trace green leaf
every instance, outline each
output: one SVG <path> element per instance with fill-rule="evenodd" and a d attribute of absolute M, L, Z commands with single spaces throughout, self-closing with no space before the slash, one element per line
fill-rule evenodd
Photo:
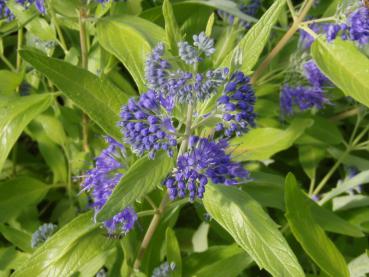
<path fill-rule="evenodd" d="M 322 228 L 317 224 L 312 215 L 307 198 L 298 187 L 295 177 L 290 172 L 286 178 L 285 190 L 286 212 L 286 217 L 293 234 L 305 251 L 317 264 L 325 273 L 332 277 L 345 276 L 349 276 L 348 269 L 344 258 L 332 242 L 326 235 Z"/>
<path fill-rule="evenodd" d="M 207 251 L 200 253 L 196 253 L 191 255 L 184 260 L 184 272 L 183 276 L 187 277 L 194 276 L 202 276 L 221 277 L 225 276 L 230 277 L 234 277 L 238 276 L 244 269 L 251 265 L 253 261 L 252 261 L 251 257 L 235 244 L 228 246 L 216 246 L 210 247 Z"/>
<path fill-rule="evenodd" d="M 142 197 L 151 191 L 157 186 L 159 186 L 163 180 L 172 169 L 173 167 L 173 159 L 168 157 L 167 154 L 162 152 L 156 156 L 155 160 L 151 160 L 146 156 L 137 160 L 129 169 L 120 181 L 113 191 L 110 197 L 104 206 L 99 212 L 96 217 L 98 221 L 102 221 L 110 219 L 114 215 L 121 211 L 129 205 L 133 204 L 138 199 Z"/>
<path fill-rule="evenodd" d="M 214 24 L 215 20 L 215 15 L 216 14 L 212 13 L 208 20 L 207 25 L 205 31 L 206 36 L 211 37 Z"/>
<path fill-rule="evenodd" d="M 279 18 L 280 14 L 284 9 L 284 6 L 287 0 L 276 0 L 273 4 L 264 14 L 260 19 L 246 34 L 239 43 L 235 49 L 226 56 L 221 65 L 227 67 L 231 67 L 232 63 L 236 63 L 236 65 L 240 66 L 240 70 L 246 73 L 246 74 L 250 74 L 253 68 L 257 62 L 265 46 L 268 41 L 273 26 Z"/>
<path fill-rule="evenodd" d="M 97 37 L 101 45 L 109 52 L 118 58 L 125 66 L 132 76 L 138 87 L 141 93 L 146 89 L 145 84 L 144 67 L 147 56 L 155 45 L 160 42 L 165 42 L 165 31 L 155 24 L 141 18 L 132 16 L 124 16 L 122 17 L 108 17 L 100 20 L 97 25 Z"/>
<path fill-rule="evenodd" d="M 15 94 L 16 90 L 17 87 L 21 84 L 22 80 L 22 75 L 18 73 L 13 72 L 6 70 L 0 70 L 0 81 L 1 85 L 0 90 L 0 94 L 4 95 L 8 95 Z"/>
<path fill-rule="evenodd" d="M 367 250 L 366 252 L 352 260 L 349 264 L 348 267 L 349 265 L 350 276 L 353 277 L 360 277 L 367 276 L 367 275 L 369 272 L 369 253 Z"/>
<path fill-rule="evenodd" d="M 49 107 L 53 99 L 52 94 L 44 94 L 40 95 L 36 95 L 21 97 L 0 98 L 0 131 L 1 129 L 0 138 L 0 171 L 1 171 L 4 163 L 15 142 L 21 134 L 23 130 L 29 123 L 35 117 Z"/>
<path fill-rule="evenodd" d="M 341 39 L 337 39 L 330 43 L 329 43 L 320 36 L 313 44 L 311 49 L 312 55 L 319 68 L 330 80 L 348 96 L 369 107 L 369 80 L 368 76 L 369 60 L 351 41 L 342 41 Z"/>
<path fill-rule="evenodd" d="M 204 197 L 203 202 L 206 209 L 209 213 L 233 238 L 256 262 L 260 268 L 264 268 L 274 276 L 305 276 L 294 254 L 275 224 L 265 212 L 261 206 L 246 193 L 235 188 L 223 186 L 208 185 Z"/>
<path fill-rule="evenodd" d="M 97 225 L 93 224 L 92 212 L 88 212 L 79 216 L 59 230 L 34 252 L 24 265 L 15 272 L 13 276 L 17 277 L 22 276 L 70 276 L 78 271 L 83 276 L 93 276 L 104 264 L 108 254 L 114 243 L 102 235 Z"/>
<path fill-rule="evenodd" d="M 310 127 L 313 123 L 313 121 L 309 119 L 294 119 L 288 129 L 284 130 L 273 128 L 260 128 L 252 129 L 246 134 L 231 140 L 230 145 L 235 145 L 235 149 L 232 149 L 232 153 L 236 158 L 237 161 L 255 160 L 267 160 L 275 154 L 292 146 L 295 140 L 303 134 L 306 128 Z"/>
<path fill-rule="evenodd" d="M 170 49 L 176 53 L 178 49 L 177 44 L 178 42 L 182 40 L 181 32 L 176 21 L 172 6 L 170 0 L 164 0 L 163 7 L 162 5 L 164 19 L 165 21 L 165 28 L 167 40 L 169 44 Z"/>
<path fill-rule="evenodd" d="M 31 241 L 31 235 L 28 233 L 22 230 L 17 229 L 13 227 L 2 224 L 0 224 L 0 233 L 10 242 L 17 247 L 23 251 L 28 252 L 32 252 Z"/>
<path fill-rule="evenodd" d="M 306 174 L 311 180 L 315 180 L 316 174 L 316 170 L 319 164 L 319 163 L 325 156 L 326 151 L 323 148 L 310 145 L 303 145 L 299 147 L 299 160 Z"/>
<path fill-rule="evenodd" d="M 39 180 L 28 177 L 22 176 L 8 181 L 0 182 L 0 223 L 5 222 L 14 217 L 20 214 L 20 213 L 31 205 L 35 205 L 41 201 L 46 194 L 48 190 L 47 186 Z"/>
<path fill-rule="evenodd" d="M 258 172 L 253 172 L 252 175 L 253 181 L 242 188 L 245 191 L 256 200 L 264 207 L 269 208 L 276 208 L 285 211 L 284 190 L 284 180 L 281 176 L 273 174 L 269 174 Z M 312 214 L 314 218 L 325 231 L 341 234 L 354 237 L 361 237 L 364 235 L 358 227 L 348 222 L 329 210 L 316 204 L 314 201 L 307 199 L 311 208 Z"/>
<path fill-rule="evenodd" d="M 170 263 L 174 262 L 175 264 L 175 269 L 171 274 L 172 277 L 181 277 L 182 275 L 182 261 L 181 256 L 180 249 L 176 236 L 174 232 L 171 228 L 167 228 L 166 233 L 166 245 L 167 261 Z"/>
<path fill-rule="evenodd" d="M 50 58 L 38 52 L 30 50 L 23 50 L 19 52 L 23 58 L 44 74 L 94 121 L 109 135 L 119 141 L 121 134 L 116 124 L 119 120 L 119 112 L 121 107 L 128 99 L 126 95 L 106 80 L 101 81 L 97 76 L 85 70 L 58 59 Z"/>
<path fill-rule="evenodd" d="M 328 193 L 324 194 L 323 198 L 319 201 L 320 205 L 324 204 L 336 196 L 337 196 L 343 193 L 360 185 L 364 184 L 369 183 L 369 170 L 368 170 L 361 172 L 348 180 L 348 178 L 342 182 L 330 191 Z"/>
<path fill-rule="evenodd" d="M 362 207 L 369 206 L 369 196 L 359 194 L 355 195 L 347 195 L 333 198 L 332 203 L 332 209 L 335 211 L 341 211 Z"/>

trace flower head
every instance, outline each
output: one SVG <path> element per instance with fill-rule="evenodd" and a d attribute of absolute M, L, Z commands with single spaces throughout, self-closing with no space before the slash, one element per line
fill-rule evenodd
<path fill-rule="evenodd" d="M 174 69 L 172 65 L 164 58 L 165 50 L 164 44 L 160 43 L 154 48 L 153 52 L 149 55 L 145 65 L 145 75 L 148 87 L 165 96 L 170 97 L 181 103 L 189 103 L 198 100 L 203 100 L 209 97 L 218 91 L 219 87 L 225 82 L 229 70 L 225 68 L 220 68 L 213 70 L 209 70 L 204 73 L 194 73 L 188 72 L 178 69 Z M 196 62 L 199 58 L 195 49 L 186 42 L 181 42 L 179 51 L 182 59 L 187 63 L 191 64 Z"/>
<path fill-rule="evenodd" d="M 171 175 L 166 179 L 164 183 L 168 190 L 169 195 L 172 200 L 178 197 L 181 198 L 185 197 L 188 191 L 191 202 L 197 197 L 202 198 L 205 191 L 205 187 L 209 180 L 215 184 L 235 185 L 239 183 L 241 179 L 247 178 L 249 174 L 239 163 L 232 162 L 230 156 L 226 154 L 225 149 L 228 145 L 227 140 L 222 140 L 217 143 L 206 138 L 200 138 L 195 136 L 191 136 L 189 144 L 189 150 L 178 157 L 177 167 Z"/>
<path fill-rule="evenodd" d="M 330 82 L 328 78 L 322 73 L 313 60 L 308 60 L 304 65 L 304 70 L 305 76 L 310 83 L 313 87 L 323 87 L 328 84 L 330 84 Z"/>
<path fill-rule="evenodd" d="M 241 1 L 238 6 L 239 10 L 246 15 L 253 17 L 255 17 L 260 9 L 261 5 L 261 1 L 259 0 L 251 0 L 246 3 L 247 4 L 243 3 L 246 1 Z M 224 11 L 220 10 L 216 11 L 223 19 L 228 21 L 231 24 L 235 23 L 234 22 L 235 17 L 232 15 Z M 239 20 L 239 24 L 245 28 L 247 30 L 253 25 L 249 22 L 244 20 Z"/>
<path fill-rule="evenodd" d="M 280 103 L 281 109 L 283 113 L 289 115 L 293 114 L 293 106 L 296 105 L 302 111 L 309 109 L 314 107 L 319 109 L 323 108 L 324 104 L 329 102 L 327 98 L 325 98 L 323 90 L 319 87 L 301 86 L 294 86 L 284 85 L 281 91 L 280 99 Z"/>
<path fill-rule="evenodd" d="M 201 52 L 205 54 L 205 56 L 209 57 L 210 56 L 215 52 L 214 44 L 214 40 L 213 39 L 206 36 L 205 33 L 206 32 L 202 32 L 198 35 L 195 35 L 193 36 L 194 44 L 198 49 Z"/>
<path fill-rule="evenodd" d="M 37 247 L 43 243 L 56 231 L 57 227 L 57 226 L 51 223 L 45 223 L 39 227 L 32 235 L 31 246 L 32 248 L 36 248 Z"/>
<path fill-rule="evenodd" d="M 198 52 L 196 48 L 192 46 L 187 42 L 185 41 L 183 41 L 178 43 L 179 55 L 182 60 L 187 64 L 194 64 L 200 61 L 199 53 Z"/>
<path fill-rule="evenodd" d="M 96 214 L 103 207 L 110 196 L 113 190 L 124 175 L 118 171 L 124 168 L 120 161 L 125 155 L 124 149 L 123 145 L 110 138 L 106 138 L 109 146 L 101 152 L 101 154 L 96 158 L 95 167 L 86 173 L 86 177 L 82 185 L 83 190 L 92 191 L 93 204 Z M 133 228 L 134 224 L 137 219 L 137 216 L 132 207 L 128 207 L 103 223 L 109 234 L 113 234 L 117 232 L 122 233 L 126 233 Z"/>
<path fill-rule="evenodd" d="M 171 273 L 175 270 L 176 266 L 174 262 L 168 263 L 170 262 L 164 262 L 159 266 L 154 269 L 152 274 L 151 277 L 167 277 L 171 276 Z"/>
<path fill-rule="evenodd" d="M 153 159 L 157 151 L 161 149 L 167 152 L 169 156 L 173 156 L 173 148 L 177 146 L 176 136 L 172 134 L 176 132 L 172 122 L 170 113 L 173 107 L 173 101 L 169 98 L 165 98 L 152 90 L 150 90 L 146 93 L 141 95 L 138 100 L 131 98 L 127 105 L 123 106 L 121 110 L 121 120 L 119 124 L 122 128 L 122 132 L 124 136 L 124 141 L 132 147 L 133 152 L 138 155 L 142 155 L 146 152 L 149 152 L 149 157 Z"/>
<path fill-rule="evenodd" d="M 360 7 L 349 16 L 348 22 L 350 26 L 350 37 L 352 40 L 357 42 L 362 45 L 365 44 L 369 43 L 369 9 L 365 7 Z"/>
<path fill-rule="evenodd" d="M 216 127 L 216 131 L 224 131 L 225 136 L 230 137 L 235 134 L 240 135 L 248 131 L 249 127 L 255 125 L 255 116 L 254 107 L 256 99 L 254 91 L 250 83 L 250 78 L 246 76 L 241 72 L 235 72 L 232 76 L 230 80 L 226 85 L 222 96 L 218 100 L 218 106 L 223 112 L 223 123 L 219 123 Z"/>

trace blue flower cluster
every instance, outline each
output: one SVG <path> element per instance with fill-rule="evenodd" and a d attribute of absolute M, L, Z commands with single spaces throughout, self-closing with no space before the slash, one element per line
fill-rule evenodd
<path fill-rule="evenodd" d="M 46 223 L 42 225 L 32 234 L 31 245 L 32 248 L 36 248 L 37 247 L 43 243 L 56 231 L 57 227 L 57 226 L 51 223 Z"/>
<path fill-rule="evenodd" d="M 261 6 L 261 0 L 250 0 L 246 1 L 244 0 L 238 1 L 240 0 L 236 1 L 232 1 L 237 3 L 240 10 L 242 12 L 246 15 L 253 17 L 255 17 L 257 14 Z M 234 24 L 235 17 L 224 11 L 220 10 L 216 11 L 223 19 L 228 21 L 230 24 Z M 241 19 L 238 23 L 246 29 L 248 29 L 251 27 L 252 23 L 242 20 Z"/>
<path fill-rule="evenodd" d="M 319 109 L 323 108 L 323 104 L 329 103 L 328 99 L 324 96 L 324 92 L 322 88 L 318 87 L 306 86 L 298 85 L 300 86 L 294 86 L 284 85 L 282 88 L 280 98 L 280 104 L 282 112 L 287 115 L 293 115 L 293 106 L 297 105 L 302 112 L 306 110 L 314 107 Z"/>
<path fill-rule="evenodd" d="M 173 155 L 173 150 L 177 145 L 176 137 L 174 134 L 176 130 L 173 125 L 171 118 L 171 112 L 173 108 L 173 102 L 170 98 L 165 98 L 153 90 L 150 90 L 146 93 L 141 95 L 138 101 L 133 98 L 129 100 L 128 104 L 122 107 L 121 112 L 121 120 L 119 124 L 121 126 L 124 137 L 124 142 L 131 145 L 133 152 L 138 155 L 142 155 L 146 152 L 149 152 L 149 158 L 154 159 L 157 151 L 162 149 L 167 152 L 171 158 Z"/>
<path fill-rule="evenodd" d="M 325 96 L 325 89 L 332 85 L 328 78 L 322 73 L 313 60 L 309 60 L 303 65 L 304 73 L 305 77 L 310 84 L 296 85 L 285 84 L 282 88 L 280 96 L 280 102 L 281 110 L 284 114 L 289 115 L 293 115 L 293 107 L 294 105 L 298 106 L 301 111 L 305 111 L 306 110 L 314 107 L 318 109 L 323 108 L 324 104 L 328 104 L 329 100 Z"/>
<path fill-rule="evenodd" d="M 164 44 L 159 43 L 148 57 L 145 66 L 145 77 L 149 90 L 140 96 L 138 100 L 132 98 L 122 107 L 120 116 L 121 120 L 119 124 L 122 130 L 124 142 L 131 146 L 134 153 L 141 155 L 148 153 L 149 159 L 154 159 L 158 150 L 165 150 L 172 157 L 179 144 L 182 140 L 176 167 L 173 171 L 164 181 L 171 199 L 182 198 L 188 194 L 192 202 L 196 197 L 202 198 L 205 191 L 205 185 L 210 181 L 216 184 L 222 184 L 231 185 L 241 183 L 248 177 L 248 173 L 241 164 L 232 162 L 230 156 L 224 151 L 228 144 L 226 140 L 217 141 L 206 138 L 200 138 L 191 134 L 196 124 L 192 125 L 198 118 L 210 116 L 219 123 L 217 127 L 217 137 L 229 137 L 242 134 L 254 125 L 255 113 L 254 114 L 255 95 L 250 83 L 250 79 L 241 72 L 237 72 L 229 76 L 228 68 L 219 68 L 199 73 L 197 63 L 214 53 L 214 41 L 203 33 L 193 36 L 193 46 L 186 42 L 179 42 L 179 55 L 180 61 L 173 61 L 174 57 L 167 58 L 170 54 L 165 51 Z M 204 116 L 201 103 L 210 97 L 217 99 L 217 108 Z M 177 104 L 182 104 L 187 110 L 187 118 L 178 115 L 182 107 L 174 109 Z M 189 65 L 193 65 L 189 71 L 185 71 L 179 66 L 188 67 L 184 62 Z"/>
<path fill-rule="evenodd" d="M 152 53 L 148 58 L 145 65 L 145 76 L 148 87 L 165 96 L 170 97 L 181 103 L 188 103 L 208 98 L 217 92 L 220 86 L 224 84 L 229 70 L 225 68 L 220 68 L 213 70 L 209 70 L 204 73 L 192 72 L 188 72 L 178 69 L 174 69 L 171 63 L 164 59 L 165 49 L 164 44 L 160 43 L 154 49 Z M 214 51 L 213 45 L 214 41 L 206 37 L 204 33 L 200 33 L 198 36 L 194 35 L 194 44 L 197 48 L 188 44 L 187 42 L 179 42 L 179 54 L 182 60 L 189 64 L 193 64 L 201 61 L 200 55 L 203 53 L 207 56 L 211 55 Z"/>
<path fill-rule="evenodd" d="M 324 33 L 326 36 L 328 42 L 333 42 L 338 36 L 343 40 L 347 40 L 349 39 L 356 42 L 360 45 L 364 45 L 369 43 L 369 9 L 366 7 L 360 7 L 347 16 L 347 22 L 338 24 L 336 23 L 329 24 L 327 23 L 320 24 L 316 23 L 310 24 L 310 28 L 316 33 Z M 301 31 L 300 42 L 305 48 L 309 48 L 314 40 L 314 38 L 304 31 Z"/>
<path fill-rule="evenodd" d="M 108 146 L 95 160 L 95 167 L 87 172 L 84 182 L 81 185 L 84 191 L 92 191 L 93 205 L 95 209 L 97 213 L 104 205 L 115 187 L 123 176 L 124 175 L 118 171 L 125 167 L 120 162 L 125 156 L 124 146 L 111 138 L 107 138 Z M 112 218 L 103 223 L 109 234 L 121 233 L 125 234 L 133 228 L 137 218 L 137 216 L 133 208 L 128 207 L 123 210 Z"/>
<path fill-rule="evenodd" d="M 16 3 L 21 5 L 25 8 L 27 9 L 28 8 L 32 5 L 34 5 L 41 14 L 45 14 L 46 12 L 45 4 L 45 0 L 15 0 Z M 12 21 L 15 17 L 12 11 L 9 9 L 8 4 L 8 0 L 0 0 L 0 14 L 1 18 L 7 18 L 8 21 Z"/>
<path fill-rule="evenodd" d="M 218 107 L 222 110 L 223 116 L 223 123 L 218 123 L 216 127 L 216 131 L 224 131 L 225 137 L 230 137 L 236 134 L 238 136 L 248 131 L 249 126 L 255 127 L 255 116 L 254 107 L 256 99 L 254 91 L 250 83 L 250 78 L 246 76 L 241 72 L 234 72 L 231 77 L 230 80 L 226 85 L 222 96 L 218 100 Z"/>
<path fill-rule="evenodd" d="M 235 185 L 240 183 L 240 180 L 248 177 L 249 173 L 238 163 L 232 162 L 231 158 L 225 151 L 229 143 L 225 139 L 218 142 L 212 141 L 206 138 L 200 138 L 192 135 L 189 142 L 189 150 L 178 157 L 177 166 L 171 175 L 166 179 L 164 183 L 168 190 L 170 199 L 184 198 L 189 191 L 190 201 L 194 201 L 196 197 L 202 198 L 205 191 L 205 187 L 209 180 L 215 184 Z"/>

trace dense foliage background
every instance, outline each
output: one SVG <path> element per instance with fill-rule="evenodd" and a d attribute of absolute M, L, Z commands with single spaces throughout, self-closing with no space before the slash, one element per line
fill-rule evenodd
<path fill-rule="evenodd" d="M 369 272 L 369 199 L 367 185 L 369 178 L 369 125 L 367 109 L 369 105 L 369 1 L 212 0 L 129 0 L 125 1 L 49 0 L 0 0 L 0 206 L 0 276 L 263 276 L 366 276 Z M 165 136 L 169 144 L 159 146 L 163 151 L 141 151 L 136 132 L 126 139 L 134 105 L 147 105 L 146 93 L 153 83 L 151 71 L 152 59 L 165 69 L 182 69 L 194 73 L 211 71 L 213 82 L 206 86 L 193 88 L 191 93 L 210 95 L 196 100 L 174 98 L 171 109 L 162 104 L 160 112 L 173 113 L 171 127 Z M 211 158 L 233 168 L 226 187 L 216 173 L 200 176 L 195 189 L 188 187 L 182 198 L 168 200 L 167 195 L 176 197 L 182 192 L 180 188 L 180 156 L 192 149 L 190 135 L 198 135 L 218 142 L 225 124 L 229 127 L 228 146 L 220 149 L 211 142 L 203 142 L 216 157 Z M 247 128 L 228 124 L 224 114 L 212 117 L 213 112 L 235 111 L 235 106 L 219 96 L 236 90 L 248 93 Z M 242 73 L 242 89 L 231 76 L 237 71 Z M 176 177 L 175 186 L 169 181 L 171 174 Z M 160 45 L 165 46 L 165 54 L 161 54 Z M 246 169 L 250 176 L 244 181 Z"/>

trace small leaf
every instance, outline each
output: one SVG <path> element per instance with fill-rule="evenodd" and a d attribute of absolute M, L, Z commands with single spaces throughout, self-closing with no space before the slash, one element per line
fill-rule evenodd
<path fill-rule="evenodd" d="M 13 227 L 1 224 L 0 225 L 0 232 L 4 237 L 5 238 L 14 245 L 23 251 L 28 252 L 32 252 L 31 243 L 31 235 L 28 233 L 22 230 L 17 229 Z"/>
<path fill-rule="evenodd" d="M 103 266 L 107 258 L 109 249 L 114 245 L 112 241 L 103 236 L 98 228 L 98 225 L 93 224 L 92 213 L 88 212 L 79 216 L 63 227 L 53 235 L 33 253 L 31 257 L 12 275 L 16 277 L 22 276 L 26 277 L 31 276 L 71 276 L 78 271 L 83 276 L 94 276 L 99 269 Z"/>
<path fill-rule="evenodd" d="M 161 153 L 156 156 L 155 160 L 148 159 L 147 156 L 141 158 L 134 163 L 120 181 L 113 191 L 110 197 L 104 206 L 99 212 L 95 218 L 99 221 L 107 220 L 128 206 L 134 203 L 138 199 L 144 196 L 156 187 L 160 185 L 163 180 L 173 168 L 173 159 L 168 157 L 165 153 Z"/>
<path fill-rule="evenodd" d="M 176 236 L 174 232 L 171 228 L 167 228 L 166 233 L 166 246 L 167 260 L 169 264 L 172 263 L 176 264 L 175 265 L 175 269 L 171 274 L 172 277 L 181 277 L 182 275 L 182 263 L 180 249 Z"/>
<path fill-rule="evenodd" d="M 299 160 L 306 174 L 311 180 L 315 180 L 316 174 L 316 170 L 319 164 L 319 163 L 325 156 L 326 151 L 323 148 L 310 145 L 303 145 L 299 147 Z"/>
<path fill-rule="evenodd" d="M 212 13 L 208 20 L 205 31 L 206 36 L 211 37 L 212 32 L 214 23 L 215 21 L 215 15 L 216 14 Z"/>
<path fill-rule="evenodd" d="M 231 187 L 211 185 L 207 185 L 203 201 L 205 208 L 209 213 L 233 238 L 256 262 L 260 268 L 264 268 L 274 276 L 305 276 L 294 254 L 287 243 L 285 239 L 279 231 L 276 225 L 265 212 L 261 206 L 246 193 Z"/>
<path fill-rule="evenodd" d="M 124 16 L 122 17 L 108 17 L 99 21 L 97 25 L 97 37 L 102 47 L 115 56 L 122 62 L 132 76 L 139 89 L 140 93 L 146 89 L 145 85 L 144 66 L 147 56 L 155 45 L 160 42 L 165 42 L 165 31 L 154 23 L 138 17 L 130 16 Z"/>
<path fill-rule="evenodd" d="M 302 135 L 306 128 L 310 127 L 313 123 L 313 121 L 309 119 L 294 119 L 288 129 L 284 130 L 273 128 L 260 128 L 252 129 L 246 134 L 231 140 L 230 145 L 234 145 L 234 149 L 231 149 L 232 153 L 237 161 L 256 160 L 267 160 L 275 154 L 292 146 L 295 140 Z"/>
<path fill-rule="evenodd" d="M 196 253 L 191 255 L 184 260 L 184 272 L 183 276 L 187 277 L 198 276 L 202 276 L 221 277 L 225 276 L 230 277 L 234 277 L 238 276 L 244 269 L 251 265 L 253 261 L 252 261 L 251 257 L 235 244 L 227 246 L 214 246 L 210 247 L 207 251 L 200 253 Z"/>
<path fill-rule="evenodd" d="M 249 75 L 257 62 L 265 46 L 268 41 L 269 36 L 274 24 L 275 24 L 284 8 L 286 0 L 276 0 L 273 4 L 264 14 L 260 19 L 246 34 L 239 43 L 235 49 L 226 56 L 221 65 L 223 66 L 230 67 L 233 61 L 241 67 L 239 69 Z"/>
<path fill-rule="evenodd" d="M 121 134 L 117 125 L 119 118 L 119 113 L 121 106 L 129 100 L 126 95 L 106 80 L 102 81 L 95 75 L 85 70 L 58 59 L 50 58 L 38 52 L 30 50 L 23 50 L 19 52 L 23 58 L 44 74 L 94 121 L 109 135 L 120 141 Z"/>
<path fill-rule="evenodd" d="M 1 85 L 0 90 L 0 94 L 4 95 L 8 95 L 15 94 L 16 90 L 17 87 L 21 84 L 22 80 L 22 74 L 13 72 L 6 70 L 0 70 L 0 81 Z"/>
<path fill-rule="evenodd" d="M 322 228 L 317 224 L 312 215 L 307 198 L 298 187 L 296 180 L 293 174 L 289 174 L 286 179 L 285 190 L 286 212 L 286 217 L 293 234 L 305 251 L 317 264 L 325 273 L 332 277 L 345 276 L 349 276 L 348 269 L 344 258 L 332 242 L 326 235 Z"/>
<path fill-rule="evenodd" d="M 35 205 L 39 203 L 43 198 L 46 194 L 48 190 L 47 185 L 38 180 L 30 177 L 21 176 L 7 181 L 0 182 L 0 223 L 5 222 L 14 217 L 20 214 L 23 210 L 27 209 L 31 205 Z"/>
<path fill-rule="evenodd" d="M 351 41 L 343 41 L 339 38 L 330 43 L 328 43 L 324 38 L 320 37 L 312 44 L 311 52 L 314 59 L 320 69 L 330 80 L 348 96 L 352 97 L 357 101 L 369 107 L 369 80 L 368 76 L 369 60 Z"/>
<path fill-rule="evenodd" d="M 172 5 L 171 6 L 170 0 L 164 0 L 163 7 L 162 6 L 163 12 L 163 14 L 165 22 L 165 28 L 167 40 L 169 44 L 170 49 L 176 53 L 178 48 L 177 46 L 177 42 L 181 41 L 182 39 L 181 33 L 175 18 Z"/>
<path fill-rule="evenodd" d="M 53 94 L 42 94 L 40 95 L 36 95 L 21 97 L 9 97 L 0 99 L 0 131 L 1 129 L 0 138 L 0 171 L 1 171 L 4 163 L 10 151 L 25 127 L 29 124 L 29 122 L 39 114 L 48 108 L 53 99 Z"/>

